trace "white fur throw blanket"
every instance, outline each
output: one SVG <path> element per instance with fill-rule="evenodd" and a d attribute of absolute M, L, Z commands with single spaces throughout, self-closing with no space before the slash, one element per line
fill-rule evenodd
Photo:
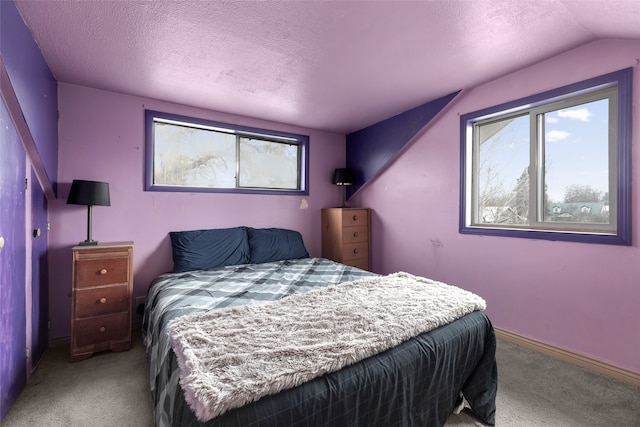
<path fill-rule="evenodd" d="M 186 400 L 200 421 L 207 421 L 231 409 L 280 391 L 294 387 L 329 372 L 335 371 L 393 347 L 413 337 L 453 321 L 475 310 L 484 310 L 486 302 L 475 294 L 450 285 L 401 272 L 385 276 L 367 278 L 345 283 L 263 304 L 242 306 L 186 315 L 175 319 L 169 325 L 170 340 L 181 370 L 180 380 Z"/>

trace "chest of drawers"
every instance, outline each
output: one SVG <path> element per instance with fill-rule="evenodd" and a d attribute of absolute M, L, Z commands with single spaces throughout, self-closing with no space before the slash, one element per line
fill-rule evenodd
<path fill-rule="evenodd" d="M 369 255 L 370 241 L 370 209 L 362 208 L 327 208 L 321 210 L 322 222 L 322 257 L 366 270 L 370 269 Z"/>
<path fill-rule="evenodd" d="M 101 243 L 95 246 L 76 246 L 72 248 L 73 259 L 72 276 L 71 354 L 71 362 L 82 360 L 92 356 L 95 352 L 107 350 L 118 351 L 130 350 L 131 344 L 131 321 L 133 274 L 133 242 L 120 242 L 118 243 Z"/>

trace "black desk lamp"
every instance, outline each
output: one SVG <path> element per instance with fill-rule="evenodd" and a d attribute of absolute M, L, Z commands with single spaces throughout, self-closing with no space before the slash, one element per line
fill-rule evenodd
<path fill-rule="evenodd" d="M 84 205 L 88 206 L 87 238 L 84 242 L 80 242 L 79 245 L 98 245 L 97 241 L 92 240 L 91 236 L 92 224 L 92 206 L 110 206 L 109 184 L 105 182 L 90 181 L 82 180 L 73 180 L 66 204 L 71 204 Z"/>
<path fill-rule="evenodd" d="M 342 194 L 342 202 L 341 207 L 346 209 L 346 186 L 355 184 L 355 178 L 354 174 L 352 170 L 347 168 L 337 168 L 334 172 L 332 183 L 335 185 L 341 186 Z"/>

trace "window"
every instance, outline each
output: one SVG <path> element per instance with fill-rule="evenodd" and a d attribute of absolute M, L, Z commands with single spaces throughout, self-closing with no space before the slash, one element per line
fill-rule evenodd
<path fill-rule="evenodd" d="M 630 218 L 631 146 L 631 103 L 632 69 L 629 68 L 516 101 L 461 116 L 461 198 L 460 233 L 627 245 L 631 244 Z"/>
<path fill-rule="evenodd" d="M 226 192 L 308 195 L 308 136 L 270 131 L 145 110 L 146 145 L 146 190 L 155 191 Z"/>

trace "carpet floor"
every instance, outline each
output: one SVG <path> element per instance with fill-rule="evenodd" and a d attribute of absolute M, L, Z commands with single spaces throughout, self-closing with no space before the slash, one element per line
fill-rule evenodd
<path fill-rule="evenodd" d="M 146 360 L 139 334 L 135 334 L 131 351 L 121 353 L 103 352 L 81 362 L 68 363 L 68 346 L 48 349 L 26 386 L 1 423 L 2 427 L 104 427 L 119 426 L 153 427 L 153 421 Z M 499 340 L 497 354 L 499 376 L 498 387 L 496 426 L 501 427 L 611 427 L 640 427 L 640 388 L 605 377 L 504 341 Z M 467 414 L 449 416 L 446 427 L 473 427 L 482 425 Z"/>

